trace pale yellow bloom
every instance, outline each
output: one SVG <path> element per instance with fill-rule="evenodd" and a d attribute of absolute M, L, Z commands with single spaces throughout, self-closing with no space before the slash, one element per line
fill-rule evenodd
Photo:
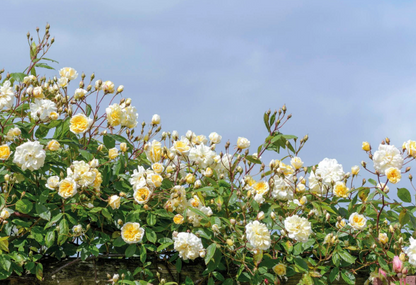
<path fill-rule="evenodd" d="M 228 246 L 233 246 L 234 244 L 233 240 L 231 239 L 227 239 L 226 242 Z"/>
<path fill-rule="evenodd" d="M 335 196 L 345 198 L 349 197 L 348 196 L 348 189 L 345 184 L 346 183 L 341 182 L 337 182 L 334 187 L 334 192 Z"/>
<path fill-rule="evenodd" d="M 59 150 L 60 146 L 60 143 L 59 142 L 55 140 L 52 140 L 48 143 L 47 148 L 47 149 L 51 151 L 55 151 Z"/>
<path fill-rule="evenodd" d="M 385 233 L 379 233 L 379 238 L 378 236 L 379 241 L 383 244 L 386 244 L 388 241 L 389 240 L 387 234 Z"/>
<path fill-rule="evenodd" d="M 115 89 L 114 83 L 110 81 L 106 81 L 102 83 L 101 88 L 104 92 L 109 93 L 114 93 Z"/>
<path fill-rule="evenodd" d="M 208 167 L 204 172 L 204 176 L 208 177 L 212 177 L 213 173 L 213 170 L 212 169 Z"/>
<path fill-rule="evenodd" d="M 124 118 L 124 113 L 120 105 L 116 103 L 106 108 L 107 120 L 110 125 L 114 127 L 120 125 Z"/>
<path fill-rule="evenodd" d="M 173 219 L 174 223 L 180 225 L 178 224 L 183 224 L 184 220 L 184 217 L 182 215 L 178 214 L 176 215 L 175 215 Z"/>
<path fill-rule="evenodd" d="M 341 220 L 336 223 L 336 227 L 339 229 L 341 229 L 346 226 L 346 224 L 345 220 Z"/>
<path fill-rule="evenodd" d="M 100 172 L 95 168 L 93 168 L 90 170 L 96 174 L 95 179 L 93 183 L 93 186 L 95 190 L 100 190 L 100 187 L 103 180 L 102 181 L 102 176 Z"/>
<path fill-rule="evenodd" d="M 127 150 L 127 144 L 123 142 L 124 143 L 120 143 L 120 149 L 122 152 L 126 152 Z"/>
<path fill-rule="evenodd" d="M 190 147 L 185 140 L 181 140 L 179 141 L 175 141 L 173 144 L 172 149 L 174 152 L 175 150 L 177 154 L 183 155 L 187 155 L 189 153 L 190 149 Z"/>
<path fill-rule="evenodd" d="M 350 218 L 349 219 L 349 225 L 353 228 L 357 230 L 363 230 L 366 226 L 366 221 L 367 221 L 365 217 L 364 216 L 359 214 L 355 212 L 356 213 L 351 214 Z"/>
<path fill-rule="evenodd" d="M 369 143 L 367 142 L 363 142 L 362 145 L 362 149 L 365 151 L 370 151 L 371 149 L 371 147 Z"/>
<path fill-rule="evenodd" d="M 52 111 L 49 115 L 49 118 L 52 120 L 57 120 L 59 116 L 57 112 Z"/>
<path fill-rule="evenodd" d="M 150 196 L 152 193 L 148 187 L 144 186 L 143 187 L 139 187 L 134 193 L 133 195 L 135 200 L 138 204 L 143 204 L 147 202 L 149 200 Z"/>
<path fill-rule="evenodd" d="M 154 172 L 159 174 L 163 172 L 164 168 L 163 164 L 159 163 L 153 163 L 151 167 L 152 167 L 152 169 Z"/>
<path fill-rule="evenodd" d="M 59 184 L 58 194 L 63 198 L 66 199 L 74 196 L 77 192 L 77 188 L 76 183 L 74 179 L 68 177 L 61 181 Z"/>
<path fill-rule="evenodd" d="M 257 182 L 252 186 L 256 193 L 257 194 L 263 195 L 269 191 L 269 184 L 267 182 L 263 181 L 258 181 L 260 182 Z"/>
<path fill-rule="evenodd" d="M 6 144 L 0 146 L 0 160 L 6 160 L 10 157 L 11 153 L 9 146 Z"/>
<path fill-rule="evenodd" d="M 139 223 L 135 223 L 129 222 L 125 224 L 124 225 L 121 230 L 121 236 L 124 241 L 129 244 L 141 242 L 145 232 L 143 228 L 141 228 Z"/>
<path fill-rule="evenodd" d="M 76 134 L 82 134 L 86 132 L 91 126 L 93 120 L 92 119 L 87 117 L 83 114 L 80 113 L 80 114 L 75 115 L 71 118 L 70 123 L 70 131 Z"/>
<path fill-rule="evenodd" d="M 194 183 L 196 179 L 194 175 L 190 173 L 188 173 L 185 178 L 187 183 L 190 184 Z"/>
<path fill-rule="evenodd" d="M 240 136 L 237 140 L 237 148 L 242 150 L 243 149 L 249 148 L 250 146 L 250 142 L 247 138 L 241 137 Z"/>
<path fill-rule="evenodd" d="M 63 67 L 65 68 L 60 69 L 59 73 L 61 77 L 64 77 L 68 79 L 69 80 L 73 80 L 77 78 L 78 74 L 76 70 L 72 68 L 68 67 Z"/>
<path fill-rule="evenodd" d="M 155 140 L 154 140 L 150 143 L 146 144 L 146 155 L 149 160 L 154 163 L 159 162 L 163 153 L 163 149 L 161 144 L 159 141 Z"/>
<path fill-rule="evenodd" d="M 152 123 L 153 125 L 157 125 L 160 124 L 161 119 L 159 115 L 158 114 L 154 114 L 152 118 Z"/>
<path fill-rule="evenodd" d="M 291 160 L 291 164 L 295 169 L 299 169 L 303 166 L 304 162 L 300 159 L 302 158 L 297 157 L 293 157 Z"/>
<path fill-rule="evenodd" d="M 356 176 L 356 174 L 357 176 L 360 170 L 360 167 L 356 165 L 357 166 L 353 166 L 351 169 L 351 171 L 352 175 Z"/>
<path fill-rule="evenodd" d="M 109 197 L 108 202 L 108 203 L 112 209 L 118 209 L 120 206 L 121 198 L 117 195 L 113 195 Z"/>
<path fill-rule="evenodd" d="M 0 213 L 0 218 L 4 220 L 9 218 L 11 214 L 10 210 L 7 208 L 3 208 L 1 212 Z"/>
<path fill-rule="evenodd" d="M 286 265 L 285 265 L 281 263 L 278 264 L 273 267 L 273 270 L 277 275 L 282 276 L 286 275 Z"/>
<path fill-rule="evenodd" d="M 117 148 L 113 148 L 109 149 L 109 156 L 110 160 L 112 160 L 118 157 L 119 153 Z"/>
<path fill-rule="evenodd" d="M 389 181 L 390 182 L 394 184 L 398 183 L 401 179 L 401 173 L 399 169 L 394 167 L 391 167 L 386 170 L 386 175 Z"/>
<path fill-rule="evenodd" d="M 35 98 L 40 99 L 44 98 L 44 96 L 43 92 L 42 87 L 38 86 L 39 87 L 35 87 L 33 90 L 33 93 L 32 93 Z"/>

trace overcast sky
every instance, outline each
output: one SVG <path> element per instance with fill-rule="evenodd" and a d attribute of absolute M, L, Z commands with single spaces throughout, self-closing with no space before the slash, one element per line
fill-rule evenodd
<path fill-rule="evenodd" d="M 266 136 L 263 120 L 263 111 L 278 109 L 285 103 L 293 118 L 281 132 L 301 136 L 308 134 L 310 139 L 300 155 L 308 165 L 316 164 L 325 157 L 336 158 L 348 172 L 350 167 L 368 159 L 361 149 L 361 141 L 368 141 L 376 148 L 387 135 L 398 148 L 407 139 L 416 140 L 415 113 L 416 95 L 416 1 L 296 1 L 181 1 L 177 0 L 155 1 L 10 1 L 2 1 L 0 33 L 2 39 L 0 65 L 10 72 L 21 71 L 28 65 L 27 31 L 33 33 L 38 25 L 42 30 L 47 22 L 51 24 L 51 34 L 57 39 L 48 57 L 58 60 L 57 69 L 68 66 L 87 74 L 95 72 L 96 77 L 126 86 L 124 96 L 131 97 L 139 113 L 139 119 L 149 121 L 154 113 L 160 114 L 164 131 L 178 130 L 181 135 L 188 130 L 207 135 L 214 130 L 235 145 L 238 136 L 245 136 L 252 142 L 252 153 Z M 278 154 L 267 157 L 279 158 Z"/>

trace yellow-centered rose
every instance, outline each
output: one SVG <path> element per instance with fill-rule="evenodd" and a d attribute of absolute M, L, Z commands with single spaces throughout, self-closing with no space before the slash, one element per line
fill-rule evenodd
<path fill-rule="evenodd" d="M 117 148 L 113 148 L 109 149 L 109 156 L 110 160 L 112 160 L 118 157 L 119 153 Z"/>
<path fill-rule="evenodd" d="M 52 140 L 48 143 L 47 148 L 47 149 L 51 151 L 55 151 L 59 150 L 60 146 L 60 143 L 59 142 L 55 140 Z"/>
<path fill-rule="evenodd" d="M 66 199 L 74 196 L 77 192 L 77 186 L 75 180 L 72 178 L 66 178 L 60 182 L 59 185 L 58 193 L 62 198 Z"/>
<path fill-rule="evenodd" d="M 277 275 L 282 276 L 286 275 L 286 265 L 285 265 L 281 263 L 278 264 L 273 267 L 273 270 Z"/>
<path fill-rule="evenodd" d="M 399 169 L 394 167 L 391 167 L 386 170 L 386 175 L 389 181 L 390 182 L 394 184 L 398 183 L 401 179 L 401 173 Z"/>
<path fill-rule="evenodd" d="M 175 215 L 173 219 L 174 223 L 180 225 L 178 224 L 183 224 L 184 220 L 184 217 L 182 215 L 178 214 L 176 215 Z"/>
<path fill-rule="evenodd" d="M 71 118 L 70 123 L 70 131 L 76 134 L 82 134 L 86 132 L 91 126 L 92 122 L 92 119 L 80 113 L 80 114 L 75 115 Z"/>
<path fill-rule="evenodd" d="M 10 157 L 11 153 L 10 149 L 8 145 L 5 144 L 0 146 L 0 160 L 6 160 Z"/>
<path fill-rule="evenodd" d="M 143 228 L 141 228 L 139 223 L 135 223 L 129 222 L 125 224 L 124 225 L 121 230 L 121 236 L 124 241 L 129 244 L 141 242 L 145 232 Z"/>

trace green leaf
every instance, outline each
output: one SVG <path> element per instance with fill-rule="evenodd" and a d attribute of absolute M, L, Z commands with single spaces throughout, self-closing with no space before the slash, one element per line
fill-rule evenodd
<path fill-rule="evenodd" d="M 62 213 L 58 213 L 57 215 L 53 216 L 51 220 L 46 224 L 45 229 L 48 228 L 61 219 L 63 215 Z"/>
<path fill-rule="evenodd" d="M 157 252 L 161 252 L 163 250 L 173 244 L 173 242 L 170 242 L 162 244 L 157 248 Z"/>
<path fill-rule="evenodd" d="M 351 284 L 351 285 L 355 284 L 355 277 L 351 272 L 344 270 L 341 273 L 341 275 L 345 282 L 347 282 L 347 284 Z"/>
<path fill-rule="evenodd" d="M 104 135 L 103 138 L 104 145 L 105 145 L 107 149 L 110 149 L 115 147 L 115 139 L 112 137 L 108 135 Z"/>
<path fill-rule="evenodd" d="M 190 277 L 188 275 L 185 280 L 185 285 L 194 285 L 194 283 Z"/>
<path fill-rule="evenodd" d="M 295 258 L 294 261 L 298 268 L 303 271 L 306 272 L 308 272 L 309 269 L 307 263 L 301 258 Z"/>
<path fill-rule="evenodd" d="M 351 264 L 353 264 L 355 262 L 356 258 L 351 255 L 351 254 L 344 250 L 339 251 L 338 253 L 341 257 L 342 259 Z"/>
<path fill-rule="evenodd" d="M 209 218 L 201 211 L 195 208 L 189 206 L 189 207 L 186 208 L 197 214 L 208 220 Z"/>
<path fill-rule="evenodd" d="M 156 234 L 152 229 L 148 228 L 146 228 L 146 231 L 145 229 L 147 240 L 151 242 L 151 243 L 155 243 L 157 239 L 157 235 Z"/>
<path fill-rule="evenodd" d="M 33 206 L 32 202 L 27 199 L 21 199 L 23 200 L 19 200 L 16 204 L 16 210 L 22 213 L 27 214 L 32 210 Z"/>
<path fill-rule="evenodd" d="M 35 67 L 50 69 L 54 70 L 56 69 L 50 66 L 46 63 L 38 63 L 34 65 L 37 66 Z"/>
<path fill-rule="evenodd" d="M 127 248 L 125 252 L 125 255 L 127 258 L 133 256 L 135 254 L 137 247 L 137 245 L 135 244 L 130 244 Z"/>
<path fill-rule="evenodd" d="M 80 149 L 79 151 L 82 157 L 88 161 L 90 161 L 94 158 L 92 154 L 87 150 L 84 150 Z"/>
<path fill-rule="evenodd" d="M 155 225 L 156 223 L 156 216 L 153 214 L 149 213 L 146 220 L 148 225 L 151 226 Z"/>
<path fill-rule="evenodd" d="M 36 266 L 36 276 L 38 280 L 42 281 L 43 277 L 43 265 L 40 263 L 39 262 Z"/>
<path fill-rule="evenodd" d="M 216 249 L 216 243 L 212 243 L 209 247 L 208 245 L 207 252 L 205 258 L 205 264 L 208 264 L 209 262 L 213 257 L 215 253 Z"/>
<path fill-rule="evenodd" d="M 4 236 L 6 237 L 1 237 L 0 240 L 0 249 L 4 251 L 9 252 L 9 242 L 8 240 L 9 236 Z"/>
<path fill-rule="evenodd" d="M 140 260 L 143 264 L 146 261 L 147 257 L 147 253 L 146 248 L 142 245 L 140 253 Z"/>
<path fill-rule="evenodd" d="M 28 76 L 24 73 L 11 73 L 10 75 L 13 80 L 14 78 L 14 81 L 21 82 L 23 82 L 24 78 L 24 77 Z"/>
<path fill-rule="evenodd" d="M 261 164 L 262 162 L 257 158 L 251 155 L 248 155 L 244 157 L 246 158 L 246 159 L 251 162 L 257 164 Z"/>
<path fill-rule="evenodd" d="M 51 247 L 54 243 L 55 239 L 55 232 L 56 231 L 53 230 L 49 231 L 46 235 L 45 240 L 45 244 L 47 247 Z"/>
<path fill-rule="evenodd" d="M 62 219 L 60 223 L 59 224 L 59 230 L 58 241 L 58 245 L 63 245 L 67 239 L 68 237 L 69 232 L 69 228 L 68 223 L 66 219 Z"/>
<path fill-rule="evenodd" d="M 47 135 L 49 131 L 49 129 L 43 125 L 39 125 L 39 126 L 36 131 L 35 134 L 36 138 L 41 139 L 41 138 L 45 138 Z"/>
<path fill-rule="evenodd" d="M 331 271 L 329 275 L 329 280 L 330 278 L 331 283 L 334 282 L 334 281 L 337 277 L 339 273 L 339 269 L 338 267 L 334 267 Z"/>
<path fill-rule="evenodd" d="M 406 208 L 403 208 L 401 212 L 400 211 L 399 220 L 400 223 L 403 227 L 406 224 L 410 221 L 410 216 Z"/>
<path fill-rule="evenodd" d="M 370 178 L 369 180 L 368 178 L 368 183 L 369 181 L 372 185 L 376 186 L 377 184 L 378 183 L 374 180 Z"/>
<path fill-rule="evenodd" d="M 43 58 L 41 59 L 46 60 L 60 64 L 59 63 L 59 62 L 55 60 L 43 57 Z"/>
<path fill-rule="evenodd" d="M 178 273 L 180 273 L 182 268 L 182 262 L 181 258 L 178 258 L 175 264 L 176 269 Z"/>
<path fill-rule="evenodd" d="M 398 192 L 397 194 L 400 199 L 405 202 L 410 203 L 411 203 L 411 195 L 409 191 L 405 188 L 398 188 Z"/>
<path fill-rule="evenodd" d="M 378 259 L 379 264 L 381 268 L 387 272 L 390 271 L 389 267 L 385 260 L 385 256 L 379 256 Z"/>
<path fill-rule="evenodd" d="M 35 207 L 36 208 L 36 212 L 41 218 L 49 221 L 51 217 L 51 213 L 44 205 L 37 203 Z"/>

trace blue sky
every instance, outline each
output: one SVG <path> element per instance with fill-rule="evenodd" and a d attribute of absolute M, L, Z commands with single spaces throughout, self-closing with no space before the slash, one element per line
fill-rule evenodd
<path fill-rule="evenodd" d="M 363 160 L 370 161 L 361 150 L 361 141 L 369 141 L 375 149 L 387 135 L 398 148 L 407 139 L 416 140 L 414 107 L 416 99 L 416 2 L 408 1 L 199 1 L 170 0 L 166 1 L 7 1 L 3 1 L 0 31 L 2 42 L 0 66 L 11 72 L 24 70 L 28 62 L 27 31 L 33 33 L 38 25 L 42 30 L 47 22 L 51 24 L 51 33 L 57 39 L 48 56 L 59 61 L 57 69 L 68 66 L 87 74 L 94 72 L 97 77 L 125 87 L 124 97 L 131 97 L 138 110 L 140 120 L 149 121 L 154 113 L 161 114 L 163 131 L 178 130 L 181 135 L 188 130 L 207 135 L 215 130 L 234 145 L 238 136 L 248 137 L 252 144 L 252 153 L 266 136 L 262 118 L 264 111 L 278 109 L 285 103 L 293 117 L 282 132 L 301 136 L 308 134 L 310 139 L 300 155 L 308 165 L 319 163 L 324 157 L 335 158 L 344 165 L 346 171 Z M 269 154 L 265 162 L 282 156 Z"/>

